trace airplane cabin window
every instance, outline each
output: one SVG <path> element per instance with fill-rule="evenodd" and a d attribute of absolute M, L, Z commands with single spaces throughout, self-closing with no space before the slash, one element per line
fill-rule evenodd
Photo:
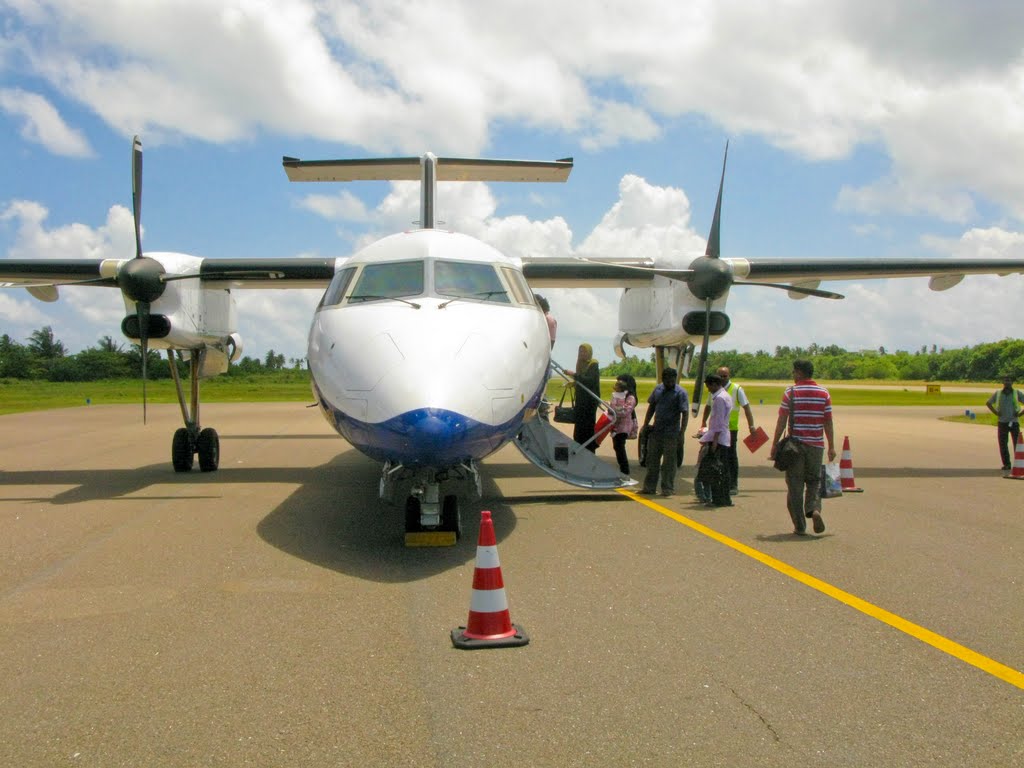
<path fill-rule="evenodd" d="M 407 262 L 389 262 L 369 264 L 364 267 L 348 300 L 349 304 L 376 300 L 421 295 L 424 290 L 424 263 L 420 261 L 409 261 Z"/>
<path fill-rule="evenodd" d="M 355 267 L 349 267 L 343 269 L 336 273 L 321 299 L 319 307 L 327 307 L 334 306 L 340 303 L 351 280 L 356 271 Z"/>
<path fill-rule="evenodd" d="M 507 267 L 501 267 L 502 271 L 505 276 L 506 280 L 512 288 L 513 295 L 517 303 L 524 304 L 534 304 L 534 300 L 533 295 L 522 273 L 517 270 Z"/>
<path fill-rule="evenodd" d="M 485 263 L 459 262 L 438 260 L 434 264 L 434 290 L 439 295 L 493 302 L 509 303 L 508 291 L 501 281 L 493 265 Z"/>

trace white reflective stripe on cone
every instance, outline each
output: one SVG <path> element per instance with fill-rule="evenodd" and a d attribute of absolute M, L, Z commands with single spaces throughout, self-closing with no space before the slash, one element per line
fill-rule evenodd
<path fill-rule="evenodd" d="M 478 546 L 476 554 L 476 568 L 496 568 L 500 567 L 498 554 L 496 546 Z"/>
<path fill-rule="evenodd" d="M 509 610 L 504 588 L 493 590 L 472 590 L 470 610 L 479 613 L 495 613 Z"/>

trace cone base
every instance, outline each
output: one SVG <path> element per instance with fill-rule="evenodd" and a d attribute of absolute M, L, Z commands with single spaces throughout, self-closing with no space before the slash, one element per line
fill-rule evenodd
<path fill-rule="evenodd" d="M 511 624 L 516 633 L 507 637 L 478 639 L 465 636 L 466 627 L 462 626 L 456 628 L 451 631 L 452 644 L 457 648 L 467 650 L 486 648 L 515 647 L 526 646 L 529 642 L 529 638 L 523 629 L 518 624 Z"/>

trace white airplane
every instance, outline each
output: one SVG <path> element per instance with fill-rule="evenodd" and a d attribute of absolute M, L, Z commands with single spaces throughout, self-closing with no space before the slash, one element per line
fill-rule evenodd
<path fill-rule="evenodd" d="M 452 543 L 460 533 L 459 499 L 480 496 L 479 461 L 511 441 L 537 466 L 561 480 L 586 488 L 623 488 L 636 484 L 537 416 L 552 366 L 547 324 L 532 295 L 535 287 L 622 287 L 617 352 L 625 345 L 656 349 L 659 368 L 668 360 L 687 373 L 698 344 L 700 350 L 693 409 L 699 411 L 708 343 L 728 333 L 730 322 L 724 311 L 730 286 L 756 284 L 785 289 L 793 298 L 842 296 L 817 288 L 823 280 L 928 276 L 933 290 L 947 290 L 968 274 L 1024 272 L 1024 259 L 732 259 L 719 256 L 719 235 L 725 164 L 705 255 L 678 254 L 665 259 L 510 257 L 471 237 L 435 227 L 437 181 L 567 181 L 572 159 L 547 162 L 423 157 L 314 161 L 282 158 L 290 181 L 421 180 L 420 228 L 385 237 L 347 258 L 215 259 L 165 252 L 143 253 L 141 241 L 142 143 L 134 138 L 132 162 L 135 258 L 98 260 L 0 260 L 0 285 L 25 287 L 37 300 L 56 301 L 59 286 L 108 286 L 122 291 L 126 309 L 121 332 L 144 349 L 160 348 L 189 362 L 190 386 L 187 397 L 172 363 L 184 424 L 173 436 L 171 454 L 174 471 L 189 472 L 197 455 L 201 471 L 215 471 L 219 464 L 218 432 L 200 424 L 200 379 L 224 373 L 242 353 L 233 289 L 326 288 L 309 332 L 308 363 L 314 396 L 326 421 L 357 450 L 382 463 L 380 498 L 405 504 L 407 543 Z"/>

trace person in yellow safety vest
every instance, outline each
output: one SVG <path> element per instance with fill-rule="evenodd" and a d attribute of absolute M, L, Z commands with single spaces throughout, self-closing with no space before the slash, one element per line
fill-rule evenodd
<path fill-rule="evenodd" d="M 737 383 L 730 381 L 730 369 L 725 366 L 718 368 L 717 373 L 723 382 L 723 387 L 732 399 L 733 404 L 729 420 L 729 426 L 731 437 L 731 443 L 726 452 L 726 462 L 729 472 L 731 493 L 738 493 L 738 473 L 739 467 L 737 450 L 740 407 L 744 410 L 750 434 L 756 429 L 753 414 L 748 400 L 742 388 Z M 704 408 L 701 427 L 706 427 L 710 413 L 710 402 Z"/>
<path fill-rule="evenodd" d="M 1019 420 L 1024 409 L 1018 408 L 1018 403 L 1024 403 L 1024 394 L 1013 388 L 1014 380 L 1013 376 L 1004 376 L 1003 381 L 1003 388 L 994 393 L 986 403 L 987 407 L 997 418 L 997 435 L 1002 463 L 1002 471 L 1008 471 L 1012 469 L 1012 460 L 1019 437 Z M 1011 446 L 1007 446 L 1008 437 L 1012 437 Z"/>

